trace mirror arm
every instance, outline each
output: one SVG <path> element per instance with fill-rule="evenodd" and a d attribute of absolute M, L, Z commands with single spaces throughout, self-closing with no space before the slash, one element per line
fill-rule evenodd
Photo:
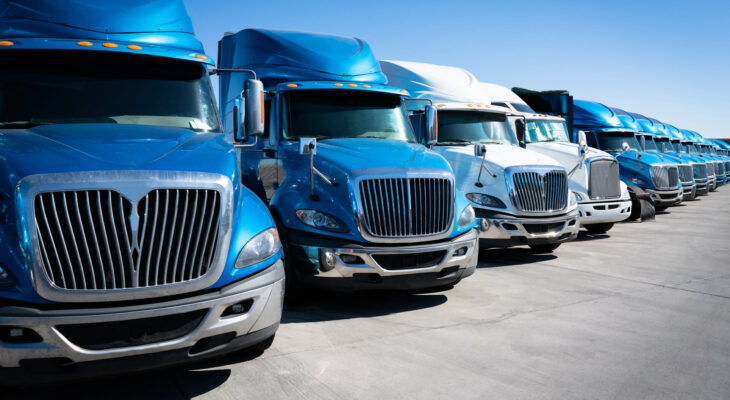
<path fill-rule="evenodd" d="M 248 69 L 227 69 L 217 68 L 213 68 L 208 70 L 209 74 L 212 75 L 218 75 L 222 73 L 239 72 L 250 73 L 253 77 L 253 79 L 257 79 L 257 76 L 254 70 Z"/>
<path fill-rule="evenodd" d="M 490 171 L 485 164 L 486 152 L 482 155 L 482 159 L 477 181 L 474 186 L 481 187 L 484 185 L 480 182 L 481 178 L 482 170 L 486 170 L 488 174 L 494 178 L 498 177 Z"/>
<path fill-rule="evenodd" d="M 314 178 L 315 174 L 321 178 L 325 183 L 336 188 L 338 184 L 328 177 L 319 171 L 314 165 L 314 150 L 313 152 L 314 144 L 310 143 L 309 147 L 310 151 L 310 199 L 314 201 L 318 201 L 319 197 L 315 195 L 314 190 Z"/>

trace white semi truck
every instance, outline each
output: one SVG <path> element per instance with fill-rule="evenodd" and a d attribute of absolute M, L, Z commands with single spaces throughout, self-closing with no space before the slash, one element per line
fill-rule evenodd
<path fill-rule="evenodd" d="M 526 121 L 526 129 L 525 140 L 526 148 L 551 157 L 561 163 L 568 171 L 570 189 L 577 197 L 580 225 L 593 234 L 599 234 L 607 232 L 615 222 L 623 221 L 630 216 L 631 206 L 631 198 L 626 185 L 620 181 L 618 161 L 608 153 L 588 146 L 583 151 L 580 145 L 571 142 L 571 134 L 568 130 L 565 119 L 560 117 L 537 113 L 516 94 L 506 87 L 490 83 L 481 82 L 479 86 L 485 96 L 491 100 L 492 104 L 509 108 L 514 115 L 510 117 L 513 127 L 518 120 L 522 119 Z"/>
<path fill-rule="evenodd" d="M 421 130 L 420 139 L 448 160 L 455 174 L 457 187 L 470 200 L 481 223 L 480 244 L 483 248 L 528 245 L 536 252 L 550 252 L 564 242 L 572 240 L 577 236 L 580 227 L 575 196 L 569 191 L 567 169 L 551 157 L 521 147 L 512 129 L 508 116 L 512 112 L 506 108 L 491 106 L 479 89 L 478 80 L 469 72 L 460 68 L 420 63 L 395 61 L 381 61 L 381 67 L 388 77 L 389 84 L 405 88 L 413 99 L 409 108 L 414 127 Z M 437 140 L 428 143 L 431 135 L 424 132 L 420 120 L 435 110 L 438 121 Z"/>

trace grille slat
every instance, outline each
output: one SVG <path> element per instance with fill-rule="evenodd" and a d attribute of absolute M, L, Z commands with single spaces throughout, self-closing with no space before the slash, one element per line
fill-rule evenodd
<path fill-rule="evenodd" d="M 549 171 L 544 174 L 532 171 L 514 173 L 512 178 L 513 192 L 513 200 L 516 207 L 522 211 L 529 212 L 547 212 L 564 209 L 567 205 L 567 176 L 564 171 Z"/>
<path fill-rule="evenodd" d="M 440 178 L 373 178 L 361 180 L 358 186 L 365 228 L 370 235 L 380 238 L 402 238 L 437 235 L 446 231 L 451 224 L 453 213 L 453 184 L 450 179 Z"/>
<path fill-rule="evenodd" d="M 679 174 L 679 178 L 682 183 L 691 185 L 693 180 L 693 170 L 692 166 L 688 165 L 679 165 L 678 168 Z"/>
<path fill-rule="evenodd" d="M 165 285 L 199 279 L 208 272 L 215 258 L 221 209 L 220 193 L 216 190 L 196 189 L 158 189 L 150 192 L 140 200 L 137 207 L 116 191 L 106 190 L 44 192 L 37 194 L 34 200 L 34 215 L 40 253 L 40 259 L 51 283 L 59 288 L 73 290 L 125 289 Z M 140 229 L 135 233 L 131 222 L 137 218 Z M 179 264 L 181 251 L 183 255 L 183 262 Z"/>
<path fill-rule="evenodd" d="M 620 197 L 619 170 L 619 166 L 617 160 L 595 160 L 589 164 L 589 197 L 592 199 L 603 199 L 616 198 Z"/>

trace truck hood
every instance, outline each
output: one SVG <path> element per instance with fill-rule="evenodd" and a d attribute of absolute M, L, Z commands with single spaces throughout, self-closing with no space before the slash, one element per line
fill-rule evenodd
<path fill-rule="evenodd" d="M 527 149 L 530 150 L 538 151 L 553 158 L 558 161 L 562 162 L 565 167 L 569 169 L 573 167 L 578 162 L 578 145 L 574 143 L 558 142 L 536 142 L 527 144 Z M 587 148 L 586 158 L 601 156 L 611 157 L 609 153 L 590 147 Z"/>
<path fill-rule="evenodd" d="M 141 170 L 146 169 L 169 170 L 189 170 L 193 157 L 196 171 L 221 173 L 232 178 L 234 153 L 230 145 L 226 146 L 224 134 L 218 133 L 197 133 L 187 129 L 155 126 L 104 124 L 64 124 L 40 126 L 29 129 L 0 130 L 0 154 L 1 190 L 10 190 L 19 179 L 29 175 L 60 172 L 100 170 Z"/>
<path fill-rule="evenodd" d="M 652 153 L 647 153 L 643 152 L 640 160 L 639 161 L 643 164 L 650 165 L 667 163 L 668 161 L 657 155 Z M 622 160 L 629 161 L 637 161 L 636 154 L 638 152 L 634 151 L 627 152 L 615 154 L 615 157 L 621 162 Z"/>
<path fill-rule="evenodd" d="M 377 139 L 350 139 L 330 139 L 318 141 L 315 158 L 315 165 L 321 165 L 325 170 L 338 169 L 340 173 L 347 174 L 352 171 L 369 169 L 375 167 L 380 168 L 428 168 L 450 170 L 448 163 L 440 156 L 432 152 L 422 145 L 395 140 Z M 298 151 L 298 142 L 296 150 Z"/>
<path fill-rule="evenodd" d="M 491 144 L 487 145 L 486 164 L 497 168 L 504 169 L 511 166 L 528 165 L 550 165 L 561 166 L 561 164 L 551 157 L 542 154 L 528 149 L 524 149 L 516 146 Z M 445 148 L 445 157 L 447 153 L 458 154 L 460 159 L 464 156 L 471 156 L 474 162 L 481 164 L 481 159 L 474 156 L 474 146 L 469 145 L 465 146 L 450 146 Z"/>

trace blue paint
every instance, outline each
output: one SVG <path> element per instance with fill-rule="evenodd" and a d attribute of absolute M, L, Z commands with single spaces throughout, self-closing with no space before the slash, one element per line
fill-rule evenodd
<path fill-rule="evenodd" d="M 22 220 L 17 211 L 27 199 L 22 199 L 16 191 L 18 181 L 29 175 L 81 171 L 118 171 L 131 170 L 207 172 L 223 175 L 233 183 L 233 216 L 231 241 L 223 274 L 211 288 L 221 287 L 257 272 L 281 258 L 282 251 L 265 261 L 239 269 L 234 268 L 235 259 L 246 243 L 257 234 L 275 225 L 267 207 L 248 189 L 241 185 L 236 153 L 223 132 L 203 131 L 165 126 L 101 123 L 40 125 L 27 129 L 0 129 L 0 261 L 18 281 L 16 288 L 0 288 L 1 297 L 36 303 L 48 302 L 36 293 L 31 284 L 28 265 L 21 249 L 28 240 L 27 221 Z M 14 42 L 12 46 L 0 47 L 0 51 L 20 49 L 41 51 L 46 50 L 101 51 L 141 54 L 212 64 L 210 59 L 197 58 L 194 54 L 203 54 L 202 45 L 195 37 L 182 0 L 160 0 L 153 2 L 137 0 L 120 2 L 108 0 L 91 2 L 42 0 L 21 6 L 9 1 L 0 1 L 0 38 Z M 91 41 L 93 46 L 81 47 L 75 43 L 80 40 Z M 101 42 L 112 42 L 119 45 L 115 48 L 102 47 Z M 127 48 L 128 43 L 141 46 L 141 51 Z"/>

